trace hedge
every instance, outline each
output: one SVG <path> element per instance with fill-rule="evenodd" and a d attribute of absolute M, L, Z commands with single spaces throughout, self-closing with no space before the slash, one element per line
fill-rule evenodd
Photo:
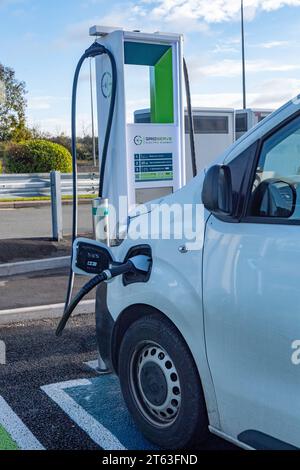
<path fill-rule="evenodd" d="M 30 140 L 19 143 L 10 145 L 7 152 L 6 163 L 6 168 L 9 173 L 47 173 L 53 170 L 59 171 L 63 173 L 70 173 L 72 170 L 72 160 L 70 152 L 64 147 L 58 144 L 43 140 Z"/>

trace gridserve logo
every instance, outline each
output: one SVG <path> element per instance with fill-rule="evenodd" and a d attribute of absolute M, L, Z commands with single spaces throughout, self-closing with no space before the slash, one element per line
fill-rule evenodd
<path fill-rule="evenodd" d="M 135 135 L 134 140 L 135 145 L 139 146 L 143 144 L 144 140 L 142 136 L 136 136 Z"/>
<path fill-rule="evenodd" d="M 172 144 L 174 139 L 170 136 L 145 136 L 145 137 L 138 135 L 136 135 L 133 140 L 134 140 L 134 144 L 137 146 L 146 145 L 151 145 L 155 144 L 159 145 L 164 144 Z"/>

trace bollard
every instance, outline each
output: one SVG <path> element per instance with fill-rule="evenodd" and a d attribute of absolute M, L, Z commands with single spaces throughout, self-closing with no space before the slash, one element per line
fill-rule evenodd
<path fill-rule="evenodd" d="M 51 193 L 51 200 L 52 222 L 52 236 L 53 240 L 57 241 L 61 241 L 63 238 L 63 231 L 62 208 L 62 203 L 61 180 L 61 173 L 57 171 L 53 171 L 50 173 Z"/>
<path fill-rule="evenodd" d="M 0 365 L 6 365 L 6 343 L 5 345 L 4 341 L 0 341 Z"/>
<path fill-rule="evenodd" d="M 96 240 L 100 242 L 104 243 L 108 246 L 110 245 L 109 222 L 109 204 L 108 199 L 102 198 L 97 198 L 92 201 L 93 225 L 94 235 Z"/>
<path fill-rule="evenodd" d="M 104 243 L 108 246 L 110 246 L 109 221 L 109 203 L 108 199 L 102 198 L 95 198 L 92 203 L 93 228 L 94 232 L 95 240 Z M 110 368 L 106 364 L 102 358 L 100 352 L 100 347 L 98 350 L 98 363 L 97 372 L 102 375 L 110 374 L 111 372 Z M 97 315 L 97 302 L 96 304 L 96 317 Z"/>

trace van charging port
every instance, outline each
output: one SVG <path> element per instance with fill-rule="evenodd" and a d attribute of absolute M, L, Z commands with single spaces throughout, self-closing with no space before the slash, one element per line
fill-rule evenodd
<path fill-rule="evenodd" d="M 138 271 L 125 273 L 123 276 L 123 285 L 126 286 L 136 283 L 147 283 L 151 276 L 152 267 L 153 261 L 152 254 L 152 250 L 150 246 L 145 244 L 146 245 L 139 245 L 131 248 L 128 252 L 125 258 L 124 263 L 125 263 L 130 259 L 137 256 L 142 255 L 149 257 L 151 261 L 150 266 L 148 272 Z"/>

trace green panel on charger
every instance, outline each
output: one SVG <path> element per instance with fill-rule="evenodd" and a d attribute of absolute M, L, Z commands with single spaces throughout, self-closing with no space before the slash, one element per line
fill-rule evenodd
<path fill-rule="evenodd" d="M 151 71 L 151 123 L 164 124 L 174 123 L 174 94 L 173 71 L 173 63 L 172 48 L 170 47 L 161 58 Z"/>
<path fill-rule="evenodd" d="M 124 46 L 125 64 L 130 65 L 150 66 L 151 108 L 151 123 L 164 124 L 174 123 L 174 97 L 173 64 L 172 47 L 167 45 L 141 43 L 137 42 L 125 42 Z"/>

